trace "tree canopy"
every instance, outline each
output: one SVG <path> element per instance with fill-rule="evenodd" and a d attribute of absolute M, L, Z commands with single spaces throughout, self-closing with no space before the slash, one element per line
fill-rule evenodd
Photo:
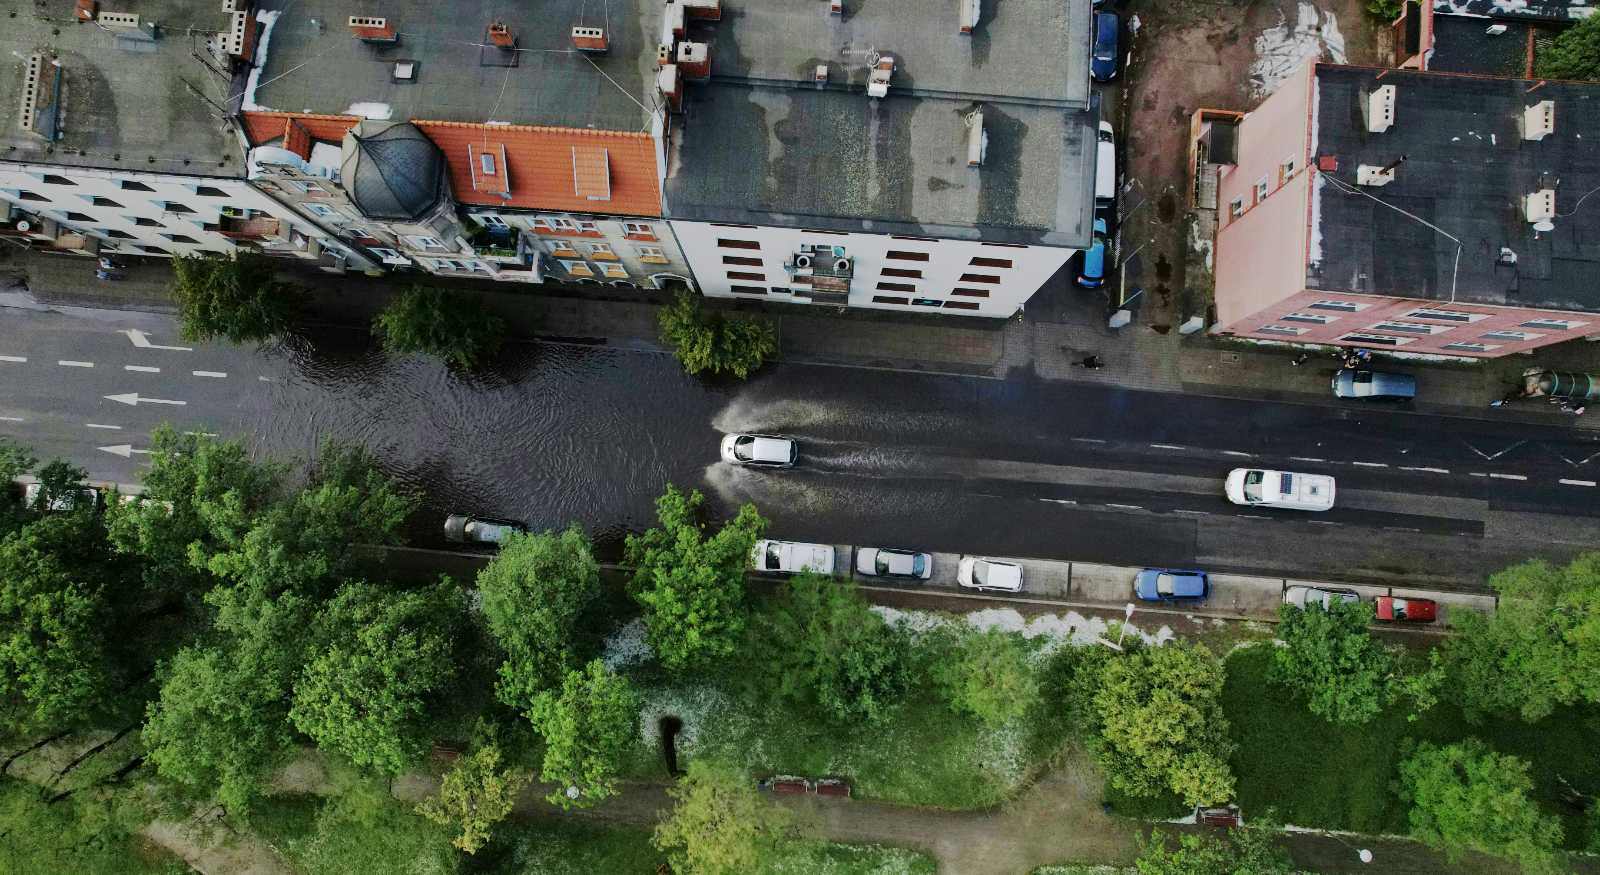
<path fill-rule="evenodd" d="M 174 276 L 173 294 L 178 303 L 181 335 L 186 340 L 201 342 L 223 337 L 235 343 L 260 342 L 285 334 L 308 299 L 304 289 L 276 278 L 276 266 L 269 257 L 240 251 L 232 255 L 173 256 Z"/>
<path fill-rule="evenodd" d="M 728 764 L 699 759 L 691 761 L 686 774 L 668 792 L 675 804 L 669 815 L 655 827 L 654 844 L 667 854 L 674 871 L 702 875 L 737 875 L 757 871 L 759 863 L 785 839 L 791 822 L 787 812 L 764 800 L 748 777 Z"/>
<path fill-rule="evenodd" d="M 752 625 L 752 639 L 766 688 L 785 699 L 814 707 L 821 716 L 842 724 L 873 723 L 884 720 L 899 703 L 909 684 L 905 640 L 861 599 L 852 582 L 806 572 L 790 579 L 777 598 L 767 604 Z"/>
<path fill-rule="evenodd" d="M 473 370 L 485 364 L 497 354 L 504 340 L 506 329 L 504 320 L 485 309 L 465 293 L 414 285 L 400 294 L 373 321 L 373 331 L 380 336 L 385 350 L 392 354 L 421 353 L 436 357 L 461 370 Z"/>
<path fill-rule="evenodd" d="M 629 745 L 637 736 L 639 697 L 627 680 L 612 673 L 597 658 L 581 670 L 567 672 L 558 690 L 541 692 L 534 700 L 528 716 L 546 743 L 541 775 L 542 779 L 557 786 L 547 799 L 563 808 L 588 807 L 616 794 L 616 777 Z"/>
<path fill-rule="evenodd" d="M 1490 616 L 1464 610 L 1451 615 L 1457 631 L 1445 644 L 1445 661 L 1450 672 L 1452 692 L 1470 719 L 1493 713 L 1516 713 L 1529 722 L 1545 717 L 1559 705 L 1600 702 L 1600 553 L 1587 553 L 1563 567 L 1536 560 L 1516 565 L 1489 578 L 1499 597 L 1497 608 Z"/>
<path fill-rule="evenodd" d="M 497 693 L 502 702 L 519 711 L 526 711 L 538 693 L 559 683 L 573 662 L 572 641 L 580 615 L 600 592 L 599 568 L 587 535 L 576 524 L 563 532 L 513 536 L 502 543 L 496 556 L 477 575 L 478 588 L 482 596 L 482 610 L 490 631 L 507 656 L 500 666 Z"/>
<path fill-rule="evenodd" d="M 754 544 L 765 530 L 766 522 L 749 503 L 741 507 L 734 519 L 707 538 L 697 514 L 704 498 L 697 490 L 685 493 L 668 484 L 666 493 L 657 499 L 656 506 L 660 526 L 626 539 L 625 561 L 635 569 L 630 592 L 643 608 L 649 642 L 667 669 L 684 673 L 733 654 L 745 629 L 744 582 Z"/>
<path fill-rule="evenodd" d="M 777 334 L 770 321 L 759 317 L 735 316 L 705 312 L 700 295 L 683 289 L 660 311 L 659 321 L 662 338 L 673 348 L 675 355 L 688 373 L 730 374 L 744 380 L 777 351 Z"/>
<path fill-rule="evenodd" d="M 1166 834 L 1154 829 L 1139 841 L 1140 853 L 1133 866 L 1138 875 L 1293 875 L 1297 872 L 1287 852 L 1275 844 L 1271 831 L 1257 827 L 1241 827 L 1221 834 L 1199 833 L 1183 833 L 1176 836 L 1176 845 L 1169 841 Z"/>
<path fill-rule="evenodd" d="M 1221 663 L 1203 645 L 1172 642 L 1163 646 L 1135 649 L 1105 663 L 1094 702 L 1099 727 L 1098 752 L 1112 785 L 1134 796 L 1154 796 L 1170 790 L 1191 806 L 1227 802 L 1234 794 L 1235 780 L 1228 762 L 1234 748 L 1220 700 L 1225 677 Z"/>
<path fill-rule="evenodd" d="M 448 581 L 420 590 L 396 591 L 365 583 L 347 583 L 318 613 L 315 633 L 318 643 L 295 683 L 290 718 L 296 727 L 327 750 L 340 753 L 358 766 L 394 776 L 420 760 L 430 744 L 430 708 L 446 694 L 457 673 L 455 642 L 466 613 L 461 590 Z"/>
<path fill-rule="evenodd" d="M 1530 795 L 1533 789 L 1528 763 L 1516 757 L 1498 753 L 1471 737 L 1463 742 L 1442 746 L 1422 744 L 1400 763 L 1400 790 L 1402 798 L 1411 804 L 1409 819 L 1412 835 L 1443 850 L 1454 861 L 1467 850 L 1513 859 L 1529 872 L 1559 871 L 1555 850 L 1563 840 L 1560 820 L 1541 811 Z"/>
<path fill-rule="evenodd" d="M 1024 638 L 996 627 L 983 631 L 963 631 L 948 652 L 932 666 L 935 679 L 953 708 L 976 718 L 988 726 L 998 727 L 1021 717 L 1040 700 L 1040 684 L 1030 662 L 1030 650 Z"/>
<path fill-rule="evenodd" d="M 417 813 L 442 826 L 453 828 L 458 834 L 451 840 L 454 847 L 473 855 L 489 841 L 493 826 L 510 814 L 514 807 L 517 796 L 530 778 L 525 772 L 502 767 L 499 745 L 489 742 L 460 758 L 443 777 L 438 794 L 427 798 L 416 806 Z"/>
<path fill-rule="evenodd" d="M 1372 637 L 1369 628 L 1374 616 L 1371 604 L 1338 602 L 1328 609 L 1316 604 L 1304 608 L 1282 605 L 1277 633 L 1285 645 L 1274 649 L 1269 679 L 1305 699 L 1310 711 L 1334 723 L 1361 724 L 1373 720 L 1394 698 L 1398 688 L 1394 676 L 1398 668 L 1394 656 Z"/>
<path fill-rule="evenodd" d="M 1575 80 L 1600 80 L 1600 17 L 1591 15 L 1562 30 L 1549 45 L 1541 46 L 1535 55 L 1536 76 L 1543 78 Z"/>

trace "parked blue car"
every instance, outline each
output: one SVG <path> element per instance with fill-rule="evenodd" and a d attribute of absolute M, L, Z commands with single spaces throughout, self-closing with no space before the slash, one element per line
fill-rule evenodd
<path fill-rule="evenodd" d="M 1163 569 L 1145 569 L 1136 576 L 1134 586 L 1134 596 L 1142 601 L 1165 602 L 1185 601 L 1194 602 L 1204 600 L 1209 593 L 1209 580 L 1206 572 Z"/>
<path fill-rule="evenodd" d="M 1090 248 L 1084 251 L 1082 269 L 1076 280 L 1079 286 L 1085 288 L 1100 288 L 1105 282 L 1108 244 L 1107 239 L 1108 227 L 1105 218 L 1095 218 L 1093 225 L 1093 241 Z"/>
<path fill-rule="evenodd" d="M 1109 82 L 1117 77 L 1119 70 L 1119 43 L 1120 19 L 1116 13 L 1109 11 L 1095 11 L 1094 16 L 1094 40 L 1091 56 L 1091 78 L 1098 82 Z"/>

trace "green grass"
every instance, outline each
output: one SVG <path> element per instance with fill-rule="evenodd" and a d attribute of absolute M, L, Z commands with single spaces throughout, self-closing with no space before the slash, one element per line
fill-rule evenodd
<path fill-rule="evenodd" d="M 464 864 L 463 872 L 475 875 L 589 875 L 593 873 L 643 873 L 653 873 L 664 858 L 650 843 L 650 833 L 646 830 L 596 826 L 583 823 L 517 822 L 504 822 L 495 828 L 493 841 Z"/>
<path fill-rule="evenodd" d="M 1447 743 L 1475 735 L 1495 749 L 1528 760 L 1535 785 L 1534 797 L 1549 811 L 1562 816 L 1568 848 L 1582 848 L 1589 829 L 1582 816 L 1558 804 L 1558 774 L 1583 793 L 1600 793 L 1600 715 L 1597 708 L 1565 708 L 1534 724 L 1502 718 L 1475 725 L 1468 723 L 1457 708 L 1445 701 L 1415 722 L 1406 721 L 1404 709 L 1393 708 L 1364 727 L 1341 727 L 1312 716 L 1302 703 L 1285 696 L 1265 681 L 1271 651 L 1258 647 L 1239 651 L 1230 656 L 1223 704 L 1239 749 L 1232 762 L 1239 781 L 1239 801 L 1247 816 L 1274 809 L 1277 820 L 1295 825 L 1377 832 L 1406 833 L 1406 808 L 1392 788 L 1407 741 Z"/>
<path fill-rule="evenodd" d="M 191 870 L 180 858 L 167 852 L 132 831 L 145 816 L 125 794 L 95 796 L 84 790 L 53 806 L 42 803 L 38 787 L 11 778 L 0 778 L 0 872 L 38 875 L 183 875 Z"/>
<path fill-rule="evenodd" d="M 405 873 L 409 875 L 447 875 L 460 871 L 461 854 L 449 844 L 450 833 L 411 812 L 404 803 L 370 794 L 358 801 L 354 795 L 325 801 L 319 797 L 303 795 L 277 796 L 261 800 L 253 809 L 249 827 L 274 845 L 301 875 L 347 875 L 351 873 Z"/>

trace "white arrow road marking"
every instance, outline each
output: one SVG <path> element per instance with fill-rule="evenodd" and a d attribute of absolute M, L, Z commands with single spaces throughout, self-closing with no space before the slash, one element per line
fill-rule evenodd
<path fill-rule="evenodd" d="M 132 406 L 142 403 L 181 406 L 185 405 L 186 401 L 158 399 L 140 396 L 137 392 L 114 395 L 102 396 L 106 399 Z"/>
<path fill-rule="evenodd" d="M 136 329 L 125 329 L 120 332 L 127 336 L 136 348 L 178 351 L 193 351 L 191 347 L 159 345 L 150 343 L 146 332 Z"/>
<path fill-rule="evenodd" d="M 85 423 L 85 427 L 93 429 L 110 430 L 122 430 L 122 426 L 116 425 L 89 423 Z"/>
<path fill-rule="evenodd" d="M 1518 447 L 1527 442 L 1525 441 L 1518 441 L 1492 454 L 1485 453 L 1470 443 L 1463 441 L 1465 445 L 1486 460 L 1493 460 Z"/>
<path fill-rule="evenodd" d="M 119 445 L 103 446 L 97 449 L 124 458 L 130 458 L 132 454 L 150 455 L 152 451 L 137 449 L 128 444 Z"/>
<path fill-rule="evenodd" d="M 20 356 L 0 355 L 0 362 L 21 363 L 25 363 L 29 360 L 26 357 Z"/>

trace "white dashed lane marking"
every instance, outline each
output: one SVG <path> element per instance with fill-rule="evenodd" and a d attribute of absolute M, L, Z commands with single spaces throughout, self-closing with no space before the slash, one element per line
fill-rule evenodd
<path fill-rule="evenodd" d="M 1143 510 L 1142 506 L 1123 504 L 1109 503 L 1105 506 L 1109 507 L 1127 510 Z"/>
<path fill-rule="evenodd" d="M 1184 446 L 1156 443 L 1151 443 L 1149 447 L 1160 449 L 1181 451 L 1186 449 Z"/>
<path fill-rule="evenodd" d="M 1251 458 L 1252 454 L 1246 452 L 1236 451 L 1224 450 L 1220 452 L 1224 455 L 1246 458 Z"/>
<path fill-rule="evenodd" d="M 1107 441 L 1100 439 L 1076 437 L 1070 439 L 1075 442 L 1102 444 L 1106 443 Z"/>
<path fill-rule="evenodd" d="M 26 421 L 20 417 L 4 416 L 0 416 L 0 421 L 12 422 L 16 422 L 20 423 Z"/>
<path fill-rule="evenodd" d="M 1400 470 L 1419 472 L 1424 472 L 1442 474 L 1448 474 L 1451 472 L 1447 469 L 1432 467 L 1415 467 L 1401 466 Z"/>
<path fill-rule="evenodd" d="M 160 373 L 162 368 L 150 366 L 130 365 L 125 365 L 124 370 L 133 372 L 148 373 Z"/>
<path fill-rule="evenodd" d="M 1365 467 L 1382 468 L 1388 467 L 1388 463 L 1380 463 L 1360 461 L 1354 461 L 1350 463 L 1355 466 Z"/>
<path fill-rule="evenodd" d="M 0 355 L 0 362 L 21 363 L 25 363 L 29 360 L 26 357 L 22 356 Z"/>
<path fill-rule="evenodd" d="M 1316 463 L 1323 463 L 1327 460 L 1321 458 L 1292 456 L 1290 460 L 1294 461 Z"/>
<path fill-rule="evenodd" d="M 85 423 L 85 427 L 93 429 L 110 430 L 122 430 L 122 426 L 116 425 L 89 423 Z"/>
<path fill-rule="evenodd" d="M 224 372 L 218 372 L 210 371 L 196 370 L 191 372 L 196 377 L 219 378 L 226 378 L 227 374 Z"/>
<path fill-rule="evenodd" d="M 93 368 L 95 363 L 90 362 L 71 360 L 59 360 L 57 365 L 64 367 Z"/>
<path fill-rule="evenodd" d="M 1174 509 L 1173 513 L 1192 515 L 1208 515 L 1211 513 L 1207 511 L 1184 509 Z"/>
<path fill-rule="evenodd" d="M 1488 475 L 1492 478 L 1520 481 L 1525 481 L 1528 479 L 1526 475 L 1514 474 L 1491 473 Z"/>
<path fill-rule="evenodd" d="M 1588 480 L 1566 479 L 1561 479 L 1559 482 L 1564 485 L 1588 487 L 1596 487 L 1596 481 Z"/>

